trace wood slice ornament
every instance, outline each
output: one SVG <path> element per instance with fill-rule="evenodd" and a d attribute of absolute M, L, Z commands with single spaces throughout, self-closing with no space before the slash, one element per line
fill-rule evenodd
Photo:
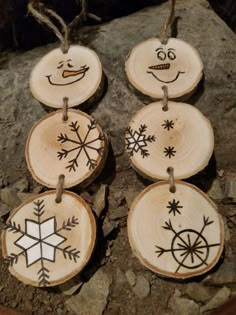
<path fill-rule="evenodd" d="M 132 249 L 143 265 L 163 276 L 177 278 L 187 278 L 200 275 L 210 270 L 218 261 L 222 253 L 224 241 L 224 236 L 223 221 L 217 210 L 216 206 L 204 193 L 194 186 L 184 182 L 179 181 L 175 181 L 176 191 L 174 194 L 169 191 L 169 182 L 162 181 L 151 185 L 144 190 L 134 201 L 129 212 L 128 221 L 128 236 Z"/>
<path fill-rule="evenodd" d="M 86 202 L 76 194 L 67 191 L 63 191 L 62 200 L 59 204 L 55 202 L 56 195 L 55 191 L 49 191 L 31 198 L 15 209 L 7 220 L 5 229 L 2 235 L 2 240 L 3 256 L 9 264 L 9 270 L 13 275 L 26 284 L 37 286 L 54 286 L 66 281 L 82 270 L 88 261 L 92 253 L 94 247 L 96 235 L 96 226 L 94 217 L 90 208 Z"/>
<path fill-rule="evenodd" d="M 74 107 L 86 101 L 95 94 L 102 82 L 102 65 L 96 53 L 92 50 L 86 47 L 78 45 L 72 45 L 66 54 L 63 53 L 60 48 L 52 50 L 41 59 L 32 70 L 30 78 L 30 88 L 32 93 L 37 100 L 46 105 L 55 108 L 62 108 L 64 96 L 69 98 L 68 107 Z"/>
<path fill-rule="evenodd" d="M 197 51 L 189 44 L 179 39 L 173 38 L 169 38 L 167 44 L 162 44 L 159 38 L 151 38 L 139 44 L 131 50 L 127 58 L 125 65 L 125 70 L 129 81 L 134 87 L 145 95 L 147 95 L 155 99 L 161 99 L 163 96 L 162 86 L 166 85 L 168 88 L 168 95 L 170 99 L 180 98 L 179 97 L 191 95 L 197 86 L 203 75 L 203 64 Z"/>
<path fill-rule="evenodd" d="M 56 188 L 59 174 L 65 174 L 64 188 L 68 188 L 80 184 L 85 186 L 94 180 L 103 168 L 107 155 L 107 139 L 101 128 L 92 117 L 80 111 L 70 109 L 68 112 L 68 119 L 65 121 L 62 120 L 62 111 L 60 110 L 49 114 L 45 116 L 33 126 L 29 134 L 26 146 L 26 159 L 28 167 L 34 179 L 45 186 L 52 188 Z"/>
<path fill-rule="evenodd" d="M 135 170 L 145 177 L 154 181 L 161 179 L 168 179 L 169 175 L 166 171 L 168 167 L 173 167 L 175 171 L 175 178 L 180 179 L 187 178 L 197 173 L 206 167 L 212 155 L 214 147 L 214 137 L 213 130 L 209 121 L 198 109 L 188 104 L 168 101 L 168 111 L 164 111 L 162 102 L 154 102 L 142 108 L 131 120 L 127 129 L 125 138 L 126 146 L 126 151 Z"/>

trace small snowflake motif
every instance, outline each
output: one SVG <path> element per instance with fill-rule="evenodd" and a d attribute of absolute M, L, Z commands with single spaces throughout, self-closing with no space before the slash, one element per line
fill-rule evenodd
<path fill-rule="evenodd" d="M 164 123 L 161 125 L 165 128 L 163 129 L 167 129 L 169 131 L 171 129 L 173 129 L 174 123 L 172 120 L 164 120 Z"/>
<path fill-rule="evenodd" d="M 141 125 L 138 131 L 134 130 L 129 126 L 127 129 L 126 144 L 126 148 L 128 152 L 129 157 L 133 156 L 134 152 L 136 153 L 140 152 L 141 156 L 144 158 L 150 155 L 147 149 L 143 149 L 148 146 L 148 142 L 151 143 L 155 141 L 156 140 L 154 135 L 149 135 L 148 137 L 145 133 L 147 126 L 145 125 Z"/>
<path fill-rule="evenodd" d="M 85 156 L 87 161 L 86 166 L 90 169 L 88 170 L 94 169 L 97 165 L 97 160 L 91 157 L 92 151 L 96 151 L 99 157 L 103 155 L 104 147 L 98 147 L 98 143 L 104 140 L 104 135 L 100 133 L 98 136 L 92 139 L 91 136 L 92 130 L 96 129 L 96 123 L 94 119 L 90 124 L 87 125 L 87 131 L 83 138 L 83 136 L 79 129 L 78 121 L 72 122 L 69 126 L 71 127 L 71 131 L 75 134 L 75 138 L 69 138 L 67 134 L 63 134 L 61 133 L 58 137 L 58 141 L 62 143 L 73 143 L 74 147 L 70 149 L 66 149 L 62 148 L 61 151 L 56 152 L 59 159 L 65 158 L 73 152 L 76 152 L 74 158 L 68 161 L 68 166 L 65 167 L 70 171 L 68 172 L 75 171 L 79 166 L 78 160 L 82 153 L 83 152 Z"/>
<path fill-rule="evenodd" d="M 38 218 L 35 220 L 29 219 L 25 219 L 25 229 L 23 230 L 20 225 L 13 221 L 8 222 L 5 227 L 8 232 L 17 233 L 21 236 L 13 243 L 16 247 L 21 249 L 21 251 L 17 253 L 12 253 L 5 258 L 11 267 L 18 262 L 18 258 L 22 255 L 25 256 L 26 262 L 26 267 L 28 268 L 40 261 L 40 267 L 37 273 L 39 286 L 46 286 L 50 284 L 50 272 L 45 266 L 45 260 L 54 263 L 56 262 L 56 252 L 61 251 L 65 259 L 69 258 L 71 260 L 78 261 L 80 251 L 75 248 L 73 248 L 69 245 L 63 248 L 59 246 L 68 240 L 58 232 L 65 230 L 69 231 L 77 225 L 78 225 L 78 219 L 74 217 L 70 218 L 63 222 L 61 227 L 57 229 L 57 224 L 55 216 L 46 219 L 41 222 L 41 216 L 45 213 L 44 206 L 44 200 L 38 200 L 32 203 L 35 205 L 33 213 Z"/>
<path fill-rule="evenodd" d="M 180 201 L 178 201 L 176 202 L 174 198 L 172 202 L 170 201 L 167 203 L 170 205 L 166 206 L 166 207 L 170 209 L 169 212 L 170 215 L 173 212 L 174 217 L 176 213 L 180 214 L 182 213 L 178 210 L 184 207 L 179 205 Z"/>
<path fill-rule="evenodd" d="M 173 156 L 175 156 L 176 150 L 175 152 L 174 147 L 171 147 L 169 146 L 165 148 L 164 151 L 163 151 L 166 157 L 168 156 L 170 158 Z"/>

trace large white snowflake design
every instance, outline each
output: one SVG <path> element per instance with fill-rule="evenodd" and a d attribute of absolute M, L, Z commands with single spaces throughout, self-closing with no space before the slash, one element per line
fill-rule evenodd
<path fill-rule="evenodd" d="M 25 232 L 14 244 L 23 249 L 26 253 L 27 267 L 42 259 L 54 262 L 55 260 L 55 253 L 57 246 L 63 243 L 67 239 L 62 236 L 56 233 L 56 221 L 54 217 L 45 220 L 41 223 L 31 220 L 25 219 Z"/>
<path fill-rule="evenodd" d="M 145 132 L 148 126 L 144 125 L 140 125 L 138 131 L 134 130 L 129 126 L 127 129 L 126 144 L 126 148 L 128 152 L 128 156 L 130 157 L 134 155 L 134 153 L 140 152 L 143 158 L 148 156 L 150 155 L 147 149 L 143 149 L 148 146 L 147 145 L 148 141 L 150 143 L 155 141 L 155 136 L 153 135 L 146 136 Z"/>
<path fill-rule="evenodd" d="M 101 133 L 97 136 L 91 139 L 91 133 L 96 127 L 96 121 L 92 120 L 87 126 L 87 131 L 83 138 L 82 134 L 80 131 L 80 125 L 78 125 L 78 121 L 73 122 L 68 126 L 72 129 L 70 130 L 75 134 L 75 138 L 69 138 L 67 134 L 60 134 L 57 140 L 62 143 L 70 142 L 70 143 L 74 144 L 74 148 L 68 149 L 63 148 L 57 152 L 57 156 L 60 160 L 68 157 L 68 155 L 72 156 L 73 153 L 75 153 L 74 157 L 68 161 L 68 165 L 65 167 L 70 171 L 68 172 L 75 171 L 79 166 L 78 160 L 83 151 L 86 157 L 86 166 L 90 169 L 88 170 L 94 169 L 97 165 L 97 160 L 91 157 L 91 152 L 96 150 L 98 156 L 102 156 L 104 151 L 104 147 L 98 147 L 99 142 L 104 140 L 104 135 Z"/>
<path fill-rule="evenodd" d="M 39 286 L 46 286 L 50 284 L 50 272 L 45 266 L 45 261 L 48 261 L 52 263 L 56 263 L 56 254 L 57 250 L 62 252 L 65 259 L 69 258 L 75 262 L 79 259 L 79 255 L 80 251 L 75 248 L 73 248 L 69 245 L 63 248 L 59 246 L 68 239 L 58 233 L 63 230 L 69 231 L 79 223 L 77 218 L 73 217 L 68 219 L 63 222 L 61 227 L 57 227 L 56 217 L 54 216 L 41 221 L 41 217 L 45 212 L 44 200 L 38 200 L 32 203 L 35 205 L 33 214 L 37 217 L 37 220 L 25 219 L 25 229 L 23 230 L 20 225 L 13 221 L 9 221 L 4 228 L 9 232 L 22 234 L 14 243 L 15 247 L 21 249 L 21 251 L 17 253 L 11 253 L 4 259 L 12 266 L 17 263 L 19 256 L 24 255 L 26 260 L 26 267 L 28 268 L 40 261 L 40 267 L 37 273 Z"/>

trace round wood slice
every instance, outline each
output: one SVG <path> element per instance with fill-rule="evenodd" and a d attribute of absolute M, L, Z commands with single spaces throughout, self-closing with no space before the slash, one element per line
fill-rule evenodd
<path fill-rule="evenodd" d="M 55 49 L 51 51 L 40 60 L 32 70 L 30 78 L 30 89 L 35 98 L 45 105 L 55 108 L 62 108 L 64 96 L 69 98 L 68 106 L 73 107 L 83 103 L 95 94 L 99 87 L 102 79 L 102 65 L 96 53 L 92 50 L 83 46 L 76 45 L 74 46 L 70 46 L 69 50 L 67 54 L 63 54 L 60 48 Z"/>
<path fill-rule="evenodd" d="M 64 191 L 62 195 L 62 200 L 59 204 L 55 202 L 56 195 L 56 191 L 49 191 L 29 199 L 16 209 L 7 220 L 5 229 L 2 234 L 2 241 L 3 255 L 5 259 L 9 264 L 9 270 L 13 275 L 26 284 L 37 286 L 52 286 L 57 285 L 66 281 L 82 270 L 87 263 L 92 253 L 94 247 L 96 235 L 96 224 L 91 210 L 87 203 L 77 195 L 68 191 Z"/>
<path fill-rule="evenodd" d="M 163 96 L 162 86 L 166 85 L 168 88 L 168 94 L 169 98 L 177 98 L 189 95 L 194 90 L 201 79 L 203 74 L 203 64 L 197 51 L 187 43 L 181 40 L 173 38 L 169 39 L 167 44 L 163 45 L 158 38 L 152 38 L 141 43 L 134 47 L 128 56 L 126 61 L 125 68 L 128 79 L 135 88 L 144 94 L 157 99 L 161 99 Z"/>
<path fill-rule="evenodd" d="M 213 130 L 209 121 L 197 108 L 187 104 L 168 101 L 168 111 L 164 111 L 162 102 L 154 102 L 142 108 L 130 121 L 125 137 L 126 149 L 132 165 L 140 174 L 149 179 L 155 181 L 158 179 L 168 179 L 170 175 L 166 172 L 168 167 L 174 167 L 174 177 L 180 179 L 187 178 L 197 173 L 207 165 L 213 152 L 214 144 L 214 137 Z"/>
<path fill-rule="evenodd" d="M 62 121 L 62 111 L 60 110 L 49 114 L 45 116 L 33 126 L 29 134 L 27 141 L 25 154 L 28 167 L 34 179 L 45 186 L 52 188 L 57 187 L 58 177 L 61 174 L 65 174 L 64 188 L 68 188 L 80 184 L 84 186 L 87 185 L 95 179 L 101 171 L 104 165 L 107 155 L 107 141 L 106 136 L 103 132 L 100 127 L 92 117 L 80 111 L 72 109 L 68 111 L 68 121 Z"/>
<path fill-rule="evenodd" d="M 152 270 L 164 276 L 176 278 L 187 278 L 203 274 L 208 271 L 216 264 L 220 257 L 223 249 L 224 239 L 223 221 L 215 205 L 204 193 L 194 186 L 180 181 L 176 181 L 176 192 L 172 194 L 169 190 L 169 186 L 168 182 L 163 181 L 158 183 L 153 184 L 147 188 L 136 198 L 131 207 L 128 217 L 128 233 L 129 239 L 132 249 L 143 265 Z"/>

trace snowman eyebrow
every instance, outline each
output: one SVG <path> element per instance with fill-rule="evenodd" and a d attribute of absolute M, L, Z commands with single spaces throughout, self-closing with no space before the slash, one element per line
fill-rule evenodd
<path fill-rule="evenodd" d="M 164 49 L 160 47 L 155 50 L 155 51 L 162 50 Z"/>
<path fill-rule="evenodd" d="M 68 59 L 67 62 L 72 61 L 71 59 Z"/>
<path fill-rule="evenodd" d="M 171 48 L 169 48 L 168 51 L 170 50 L 174 50 L 175 52 L 175 49 Z"/>

